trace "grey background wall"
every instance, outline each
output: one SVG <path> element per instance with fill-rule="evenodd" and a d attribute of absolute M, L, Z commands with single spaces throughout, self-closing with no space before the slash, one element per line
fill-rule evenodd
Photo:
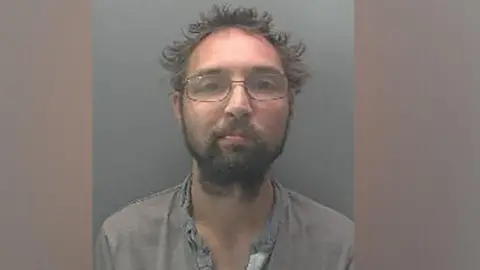
<path fill-rule="evenodd" d="M 94 237 L 104 218 L 129 202 L 182 181 L 190 165 L 190 159 L 185 149 L 179 128 L 174 120 L 167 94 L 170 90 L 165 73 L 160 67 L 158 60 L 162 48 L 172 40 L 180 37 L 180 30 L 198 17 L 199 12 L 208 9 L 215 1 L 187 1 L 169 0 L 159 1 L 95 0 L 93 11 L 93 223 Z M 354 86 L 353 1 L 324 0 L 320 1 L 303 0 L 297 1 L 230 1 L 235 5 L 241 2 L 245 6 L 253 5 L 272 12 L 278 28 L 293 32 L 293 38 L 304 40 L 308 47 L 306 60 L 314 76 L 298 99 L 296 116 L 284 156 L 276 164 L 275 169 L 283 184 L 343 213 L 353 219 L 353 124 Z"/>

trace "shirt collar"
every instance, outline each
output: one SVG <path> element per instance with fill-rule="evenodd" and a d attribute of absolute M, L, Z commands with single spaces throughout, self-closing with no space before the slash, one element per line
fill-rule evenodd
<path fill-rule="evenodd" d="M 270 252 L 275 242 L 280 225 L 285 221 L 288 204 L 288 197 L 285 190 L 281 184 L 274 179 L 271 179 L 274 189 L 274 195 L 275 201 L 269 218 L 263 231 L 253 243 L 253 252 Z M 192 182 L 192 174 L 189 173 L 181 186 L 180 193 L 180 206 L 182 210 L 182 227 L 187 235 L 192 240 L 197 239 L 195 224 L 190 214 L 191 203 L 191 193 L 190 193 Z"/>

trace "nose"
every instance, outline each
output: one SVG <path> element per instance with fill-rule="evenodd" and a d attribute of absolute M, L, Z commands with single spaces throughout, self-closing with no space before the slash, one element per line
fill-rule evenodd
<path fill-rule="evenodd" d="M 246 90 L 243 85 L 239 84 L 233 84 L 232 87 L 229 98 L 228 98 L 226 107 L 225 108 L 225 112 L 228 116 L 238 118 L 246 117 L 251 115 L 252 111 L 251 100 Z"/>

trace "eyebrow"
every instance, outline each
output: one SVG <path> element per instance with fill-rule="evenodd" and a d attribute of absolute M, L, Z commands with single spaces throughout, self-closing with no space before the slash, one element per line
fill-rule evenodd
<path fill-rule="evenodd" d="M 284 73 L 280 70 L 277 68 L 270 66 L 254 66 L 252 67 L 243 69 L 244 74 L 257 73 L 268 73 L 279 74 L 283 75 Z M 232 73 L 229 69 L 225 68 L 204 68 L 206 69 L 201 69 L 195 72 L 190 76 L 187 79 L 192 77 L 199 76 L 217 74 L 226 73 L 224 72 L 231 73 Z"/>
<path fill-rule="evenodd" d="M 207 69 L 202 69 L 195 72 L 192 76 L 197 76 L 206 75 L 217 74 L 225 72 L 225 69 L 219 68 L 205 68 Z"/>
<path fill-rule="evenodd" d="M 254 73 L 258 72 L 263 73 L 267 73 L 282 74 L 283 76 L 283 72 L 277 68 L 270 66 L 255 66 L 251 68 L 250 68 L 248 72 L 249 73 Z"/>

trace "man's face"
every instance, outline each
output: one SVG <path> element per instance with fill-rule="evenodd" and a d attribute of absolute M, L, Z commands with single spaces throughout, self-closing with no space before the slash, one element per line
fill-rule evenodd
<path fill-rule="evenodd" d="M 184 95 L 177 94 L 173 101 L 177 116 L 181 121 L 186 144 L 189 151 L 195 159 L 205 181 L 210 181 L 219 186 L 230 186 L 234 184 L 239 184 L 245 188 L 258 186 L 263 179 L 263 175 L 273 162 L 282 152 L 286 137 L 291 113 L 291 108 L 288 95 L 280 99 L 258 101 L 250 98 L 242 84 L 233 84 L 229 96 L 220 101 L 208 102 L 190 100 Z M 212 69 L 220 69 L 229 74 L 230 79 L 237 81 L 243 81 L 251 70 L 259 67 L 272 69 L 283 74 L 281 62 L 274 47 L 260 36 L 250 34 L 238 29 L 226 29 L 212 34 L 202 41 L 196 48 L 190 58 L 187 73 L 187 77 Z"/>

